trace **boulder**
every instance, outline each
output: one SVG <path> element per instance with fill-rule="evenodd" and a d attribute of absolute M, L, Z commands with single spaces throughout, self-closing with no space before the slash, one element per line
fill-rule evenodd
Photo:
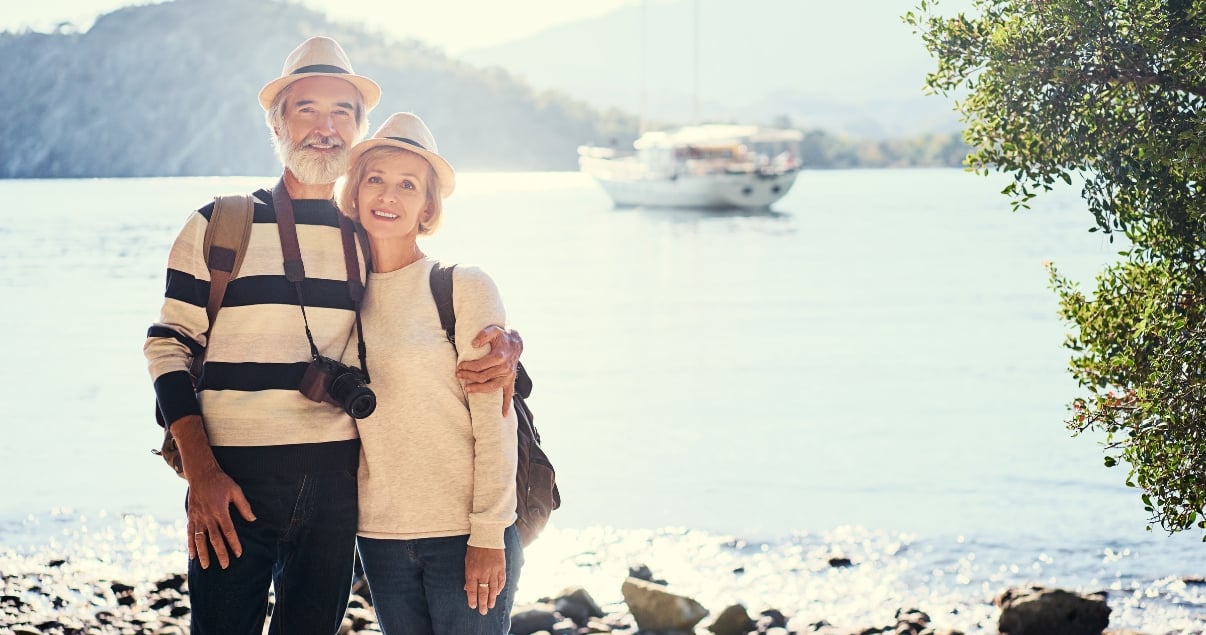
<path fill-rule="evenodd" d="M 606 615 L 594 599 L 584 588 L 579 586 L 566 588 L 556 597 L 553 603 L 556 611 L 564 617 L 571 619 L 579 626 L 584 626 L 592 618 L 601 618 Z"/>
<path fill-rule="evenodd" d="M 1028 588 L 1011 588 L 993 599 L 995 604 L 1002 609 L 997 628 L 1002 635 L 1101 635 L 1108 625 L 1110 609 L 1106 602 L 1106 594 L 1102 592 L 1086 595 L 1063 590 L 1035 586 Z"/>
<path fill-rule="evenodd" d="M 672 593 L 662 586 L 654 583 L 630 577 L 622 584 L 622 595 L 640 630 L 658 632 L 677 631 L 691 631 L 697 623 L 707 615 L 709 611 L 693 599 Z"/>
<path fill-rule="evenodd" d="M 782 628 L 786 629 L 788 621 L 785 615 L 777 609 L 771 608 L 762 611 L 757 621 L 757 626 L 760 632 L 767 631 L 772 628 Z"/>
<path fill-rule="evenodd" d="M 352 622 L 352 631 L 361 631 L 371 624 L 375 625 L 377 622 L 375 613 L 373 609 L 365 607 L 349 607 L 346 614 L 346 618 Z"/>
<path fill-rule="evenodd" d="M 156 582 L 155 587 L 158 591 L 173 590 L 178 592 L 182 591 L 187 581 L 185 576 L 181 574 L 175 574 Z"/>
<path fill-rule="evenodd" d="M 897 623 L 893 632 L 897 635 L 920 635 L 929 628 L 931 620 L 929 615 L 917 609 L 898 609 L 895 616 Z"/>
<path fill-rule="evenodd" d="M 629 577 L 651 582 L 665 586 L 669 583 L 665 579 L 654 578 L 651 570 L 645 563 L 636 563 L 629 566 Z"/>
<path fill-rule="evenodd" d="M 737 604 L 729 606 L 723 610 L 706 629 L 717 635 L 744 635 L 756 629 L 757 625 L 749 615 L 744 605 Z"/>
<path fill-rule="evenodd" d="M 515 635 L 530 635 L 542 631 L 552 631 L 559 620 L 554 605 L 546 603 L 539 603 L 514 607 L 511 614 L 511 623 L 510 634 Z"/>

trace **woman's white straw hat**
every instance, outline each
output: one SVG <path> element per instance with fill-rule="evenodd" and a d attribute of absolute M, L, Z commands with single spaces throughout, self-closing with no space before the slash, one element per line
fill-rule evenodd
<path fill-rule="evenodd" d="M 355 163 L 363 153 L 375 147 L 388 146 L 400 148 L 421 155 L 431 164 L 439 179 L 441 196 L 445 198 L 451 195 L 455 187 L 455 172 L 449 162 L 440 155 L 434 137 L 421 118 L 412 113 L 403 112 L 391 115 L 371 137 L 356 144 L 350 151 L 349 164 Z"/>
<path fill-rule="evenodd" d="M 324 76 L 339 78 L 349 82 L 358 89 L 363 99 L 366 113 L 380 102 L 381 89 L 377 83 L 366 77 L 355 74 L 347 56 L 341 47 L 334 39 L 319 36 L 309 38 L 292 51 L 286 59 L 281 76 L 265 85 L 259 95 L 259 100 L 265 111 L 270 109 L 277 95 L 293 82 L 309 77 Z"/>

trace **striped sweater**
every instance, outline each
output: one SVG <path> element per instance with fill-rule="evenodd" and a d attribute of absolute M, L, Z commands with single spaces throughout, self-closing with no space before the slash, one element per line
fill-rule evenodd
<path fill-rule="evenodd" d="M 206 312 L 210 277 L 203 255 L 203 241 L 213 203 L 191 214 L 169 253 L 165 298 L 158 322 L 150 327 L 144 349 L 160 407 L 168 423 L 190 414 L 201 414 L 218 462 L 231 474 L 329 469 L 358 454 L 357 432 L 353 420 L 333 405 L 311 401 L 296 390 L 311 357 L 296 288 L 284 276 L 282 252 L 270 190 L 255 191 L 254 220 L 246 255 L 236 278 L 229 285 L 211 331 Z M 320 354 L 340 360 L 353 332 L 354 314 L 346 280 L 346 268 L 335 205 L 330 200 L 294 200 L 293 204 L 306 279 L 301 284 L 309 325 Z M 207 357 L 195 394 L 188 373 L 191 358 L 204 349 Z"/>

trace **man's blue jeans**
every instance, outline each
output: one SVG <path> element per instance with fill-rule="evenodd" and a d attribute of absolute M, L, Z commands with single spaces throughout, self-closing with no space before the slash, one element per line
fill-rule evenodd
<path fill-rule="evenodd" d="M 357 477 L 355 471 L 341 470 L 287 477 L 238 478 L 239 483 L 257 519 L 253 522 L 244 521 L 232 506 L 232 517 L 243 548 L 243 556 L 231 559 L 229 568 L 221 569 L 211 549 L 209 569 L 202 569 L 196 558 L 189 563 L 188 583 L 192 612 L 192 635 L 262 635 L 270 582 L 275 590 L 275 603 L 268 634 L 336 634 L 346 612 L 351 584 L 357 523 Z"/>
<path fill-rule="evenodd" d="M 518 531 L 513 525 L 505 531 L 506 583 L 493 608 L 484 616 L 469 607 L 465 590 L 465 561 L 468 535 L 410 540 L 388 540 L 359 537 L 357 542 L 380 628 L 385 635 L 507 635 L 510 627 L 510 615 L 523 558 Z"/>

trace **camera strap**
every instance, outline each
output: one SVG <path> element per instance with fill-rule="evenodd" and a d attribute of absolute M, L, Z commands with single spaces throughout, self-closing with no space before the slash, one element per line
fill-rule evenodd
<path fill-rule="evenodd" d="M 286 277 L 295 287 L 312 356 L 317 359 L 319 353 L 311 332 L 306 314 L 302 286 L 305 276 L 304 266 L 301 255 L 292 203 L 282 178 L 272 190 L 273 202 L 284 260 L 283 264 Z M 341 213 L 337 213 L 346 265 L 348 289 L 353 307 L 358 340 L 358 351 L 361 368 L 367 381 L 369 377 L 360 311 L 360 307 L 364 294 L 364 286 L 361 279 L 359 261 L 356 248 L 356 234 L 352 221 Z"/>

